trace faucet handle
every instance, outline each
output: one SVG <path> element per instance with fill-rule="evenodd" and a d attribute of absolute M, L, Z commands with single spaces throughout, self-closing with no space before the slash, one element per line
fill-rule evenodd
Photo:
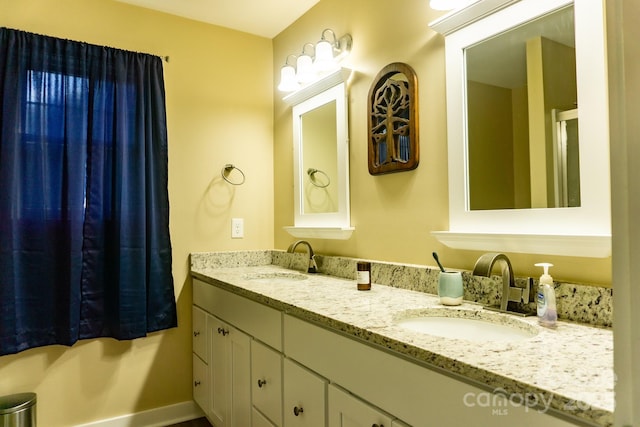
<path fill-rule="evenodd" d="M 312 255 L 309 260 L 308 271 L 306 272 L 311 273 L 317 273 L 317 269 L 318 269 L 315 259 L 315 255 Z"/>
<path fill-rule="evenodd" d="M 528 277 L 525 289 L 523 292 L 523 296 L 522 301 L 525 303 L 535 302 L 536 298 L 536 293 L 534 285 L 534 280 L 532 277 Z"/>
<path fill-rule="evenodd" d="M 528 277 L 524 287 L 514 286 L 516 287 L 510 287 L 509 292 L 509 301 L 524 303 L 534 302 L 535 300 L 534 281 L 532 277 Z"/>

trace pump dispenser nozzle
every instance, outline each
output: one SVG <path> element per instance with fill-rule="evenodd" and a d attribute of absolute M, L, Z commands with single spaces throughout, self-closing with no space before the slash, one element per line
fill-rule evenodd
<path fill-rule="evenodd" d="M 544 271 L 542 276 L 540 278 L 540 283 L 549 284 L 553 284 L 553 280 L 551 276 L 549 274 L 549 268 L 553 266 L 553 264 L 549 263 L 536 263 L 535 266 L 539 267 L 543 267 Z"/>

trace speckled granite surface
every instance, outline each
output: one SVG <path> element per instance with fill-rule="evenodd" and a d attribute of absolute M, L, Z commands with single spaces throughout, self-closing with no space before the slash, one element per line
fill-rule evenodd
<path fill-rule="evenodd" d="M 438 272 L 434 268 L 375 262 L 372 266 L 373 290 L 366 292 L 357 291 L 355 284 L 355 259 L 336 257 L 318 257 L 318 265 L 321 272 L 330 274 L 309 275 L 301 273 L 291 278 L 292 270 L 306 270 L 305 254 L 288 254 L 278 251 L 251 251 L 243 252 L 192 254 L 191 269 L 195 277 L 307 320 L 322 324 L 370 343 L 406 355 L 428 365 L 460 375 L 484 385 L 493 390 L 502 390 L 512 396 L 539 396 L 554 410 L 594 425 L 609 426 L 613 423 L 614 394 L 613 353 L 613 337 L 611 329 L 586 326 L 570 322 L 559 322 L 558 328 L 551 330 L 538 326 L 535 318 L 517 318 L 506 316 L 507 322 L 520 322 L 521 327 L 538 333 L 533 337 L 519 342 L 472 342 L 432 336 L 408 330 L 397 325 L 397 321 L 408 315 L 427 310 L 449 310 L 440 305 L 435 293 Z M 574 296 L 583 292 L 574 285 L 557 284 L 558 300 L 565 302 L 565 312 L 575 311 L 577 317 L 584 315 L 595 324 L 610 324 L 610 308 L 600 307 L 610 303 L 597 288 L 589 295 Z M 465 272 L 465 299 L 484 303 L 499 300 L 499 291 L 493 280 L 474 277 Z M 476 304 L 466 303 L 454 309 L 458 315 L 494 316 Z M 576 304 L 571 298 L 582 300 Z M 393 283 L 393 288 L 382 283 Z"/>
<path fill-rule="evenodd" d="M 612 315 L 613 300 L 612 289 L 564 282 L 555 282 L 558 315 L 561 319 L 601 326 L 612 327 Z M 253 266 L 270 264 L 277 265 L 290 269 L 305 271 L 307 266 L 305 255 L 300 253 L 292 254 L 277 250 L 195 253 L 191 257 L 192 266 L 199 268 L 206 267 L 224 267 Z M 405 289 L 414 290 L 433 294 L 437 294 L 438 269 L 434 267 L 384 262 L 370 260 L 372 264 L 372 282 Z M 501 297 L 501 287 L 499 283 L 500 277 L 488 278 L 474 276 L 468 271 L 463 271 L 464 289 L 464 299 L 484 305 L 498 305 Z M 357 259 L 351 258 L 316 255 L 316 259 L 320 273 L 348 279 L 355 279 L 356 264 Z M 535 311 L 533 304 L 531 309 Z"/>

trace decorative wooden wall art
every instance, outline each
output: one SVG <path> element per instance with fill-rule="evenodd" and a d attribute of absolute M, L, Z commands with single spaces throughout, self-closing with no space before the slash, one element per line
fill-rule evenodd
<path fill-rule="evenodd" d="M 393 63 L 386 66 L 378 73 L 369 92 L 368 99 L 368 164 L 370 174 L 374 175 L 411 170 L 417 168 L 419 160 L 417 75 L 409 65 L 402 63 Z"/>

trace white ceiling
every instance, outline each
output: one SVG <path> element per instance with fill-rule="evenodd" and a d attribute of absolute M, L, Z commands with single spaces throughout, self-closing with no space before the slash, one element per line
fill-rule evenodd
<path fill-rule="evenodd" d="M 273 38 L 316 4 L 320 0 L 116 0 L 126 3 L 171 14 L 237 30 L 268 38 Z"/>

